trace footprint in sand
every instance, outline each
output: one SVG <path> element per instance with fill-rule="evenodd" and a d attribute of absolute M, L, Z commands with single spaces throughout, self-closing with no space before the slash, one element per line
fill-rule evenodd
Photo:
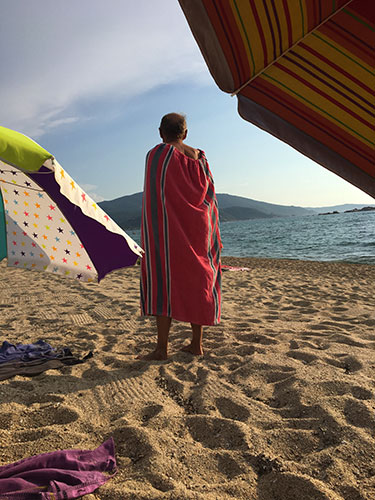
<path fill-rule="evenodd" d="M 226 476 L 230 480 L 244 473 L 245 469 L 232 457 L 228 453 L 222 452 L 216 455 L 217 462 L 217 466 L 218 470 Z"/>
<path fill-rule="evenodd" d="M 316 356 L 309 353 L 298 350 L 299 351 L 290 351 L 286 353 L 287 355 L 288 356 L 294 359 L 296 359 L 306 364 L 310 363 L 319 358 Z"/>
<path fill-rule="evenodd" d="M 375 427 L 375 418 L 373 415 L 373 411 L 368 408 L 362 401 L 352 399 L 348 399 L 345 404 L 344 411 L 344 415 L 348 423 L 356 427 L 365 428 L 369 430 L 372 434 Z"/>
<path fill-rule="evenodd" d="M 278 455 L 287 460 L 297 461 L 308 456 L 308 455 L 315 453 L 318 447 L 319 440 L 312 430 L 308 429 L 305 429 L 301 428 L 284 428 L 273 429 L 267 432 L 267 441 L 272 443 L 272 447 Z"/>
<path fill-rule="evenodd" d="M 304 308 L 299 311 L 300 314 L 312 315 L 311 316 L 316 314 L 317 312 L 318 314 L 318 309 L 311 307 L 307 308 Z M 306 319 L 305 320 L 306 322 Z"/>
<path fill-rule="evenodd" d="M 44 429 L 36 428 L 38 429 L 24 430 L 26 431 L 17 432 L 15 435 L 16 440 L 19 442 L 23 442 L 23 443 L 36 441 L 41 439 L 52 434 L 53 430 Z"/>
<path fill-rule="evenodd" d="M 230 420 L 213 417 L 197 415 L 197 416 L 186 417 L 186 424 L 193 439 L 199 442 L 204 446 L 211 449 L 221 448 L 231 450 L 246 448 L 247 445 L 244 433 L 237 423 Z"/>
<path fill-rule="evenodd" d="M 291 303 L 294 304 L 292 305 L 299 307 L 311 307 L 311 302 L 306 300 L 299 300 Z"/>
<path fill-rule="evenodd" d="M 283 311 L 294 311 L 295 309 L 295 307 L 293 306 L 285 306 L 280 309 Z"/>
<path fill-rule="evenodd" d="M 348 307 L 338 306 L 331 308 L 334 310 L 332 311 L 339 312 L 344 312 L 348 310 Z"/>
<path fill-rule="evenodd" d="M 102 358 L 101 360 L 105 366 L 107 366 L 114 365 L 114 364 L 117 360 L 118 359 L 114 356 L 110 356 L 109 355 L 105 356 L 102 356 Z M 102 347 L 102 350 L 107 352 L 107 350 L 104 345 L 104 347 Z"/>
<path fill-rule="evenodd" d="M 143 425 L 147 425 L 148 421 L 159 414 L 163 409 L 163 406 L 156 404 L 152 404 L 143 408 L 141 412 L 141 420 L 143 424 Z"/>
<path fill-rule="evenodd" d="M 30 429 L 32 428 L 43 427 L 51 425 L 63 425 L 77 421 L 79 418 L 79 414 L 75 411 L 67 407 L 62 406 L 54 407 L 49 406 L 48 408 L 36 409 L 29 412 L 24 416 L 20 418 L 20 422 L 26 427 Z"/>
<path fill-rule="evenodd" d="M 276 500 L 297 499 L 301 498 L 301 492 L 303 492 L 303 498 L 317 500 L 345 500 L 336 494 L 322 482 L 308 478 L 295 475 L 291 473 L 286 473 L 272 472 L 261 477 L 258 483 L 258 500 L 268 500 L 272 499 Z"/>
<path fill-rule="evenodd" d="M 249 329 L 249 325 L 248 322 L 236 322 L 234 323 L 233 324 L 233 328 L 236 329 L 240 330 L 243 329 Z M 261 321 L 259 321 L 253 320 L 252 322 L 256 323 Z"/>
<path fill-rule="evenodd" d="M 353 384 L 337 381 L 326 381 L 318 384 L 319 389 L 321 390 L 324 396 L 341 396 L 347 394 L 352 394 L 356 399 L 363 400 L 368 400 L 373 398 L 373 395 L 371 391 L 362 387 L 351 385 Z"/>
<path fill-rule="evenodd" d="M 235 354 L 242 356 L 246 356 L 253 355 L 255 352 L 255 347 L 251 345 L 240 345 L 234 349 Z"/>
<path fill-rule="evenodd" d="M 82 378 L 90 380 L 98 381 L 107 379 L 109 376 L 109 374 L 107 370 L 103 370 L 97 367 L 97 366 L 93 366 L 83 372 L 82 374 Z"/>
<path fill-rule="evenodd" d="M 274 314 L 272 315 L 271 314 L 263 316 L 264 319 L 268 321 L 276 321 L 280 319 L 280 316 L 278 314 Z"/>
<path fill-rule="evenodd" d="M 369 390 L 359 386 L 352 386 L 351 389 L 352 394 L 356 399 L 363 400 L 368 400 L 373 398 L 373 393 Z"/>
<path fill-rule="evenodd" d="M 334 356 L 339 359 L 325 357 L 325 360 L 328 364 L 344 369 L 346 373 L 356 372 L 363 368 L 362 364 L 356 357 L 352 356 L 348 356 L 347 353 L 339 353 Z"/>
<path fill-rule="evenodd" d="M 111 433 L 116 444 L 116 449 L 119 456 L 125 456 L 130 458 L 133 463 L 150 458 L 155 452 L 153 445 L 147 433 L 142 429 L 129 425 L 121 425 L 122 423 L 120 419 L 117 427 Z"/>
<path fill-rule="evenodd" d="M 200 381 L 199 380 L 196 373 L 190 369 L 184 364 L 180 364 L 180 365 L 176 364 L 175 370 L 175 374 L 179 380 L 187 382 L 191 382 L 195 383 Z"/>
<path fill-rule="evenodd" d="M 34 403 L 61 403 L 64 401 L 64 397 L 58 395 L 46 393 L 44 394 L 33 393 L 31 393 L 27 395 L 26 400 L 26 404 L 30 405 Z"/>
<path fill-rule="evenodd" d="M 295 376 L 294 376 L 296 369 L 291 369 L 293 370 L 279 371 L 274 371 L 266 372 L 265 375 L 267 383 L 277 383 L 286 380 L 290 379 L 291 383 L 296 380 Z"/>
<path fill-rule="evenodd" d="M 242 421 L 246 421 L 250 416 L 250 412 L 247 408 L 243 406 L 238 404 L 230 399 L 228 398 L 222 397 L 216 399 L 216 405 L 219 411 L 224 418 L 232 419 Z"/>
<path fill-rule="evenodd" d="M 240 340 L 253 343 L 267 345 L 271 345 L 278 344 L 279 342 L 271 337 L 267 336 L 268 335 L 252 334 L 245 334 L 243 335 L 239 335 L 236 337 Z"/>
<path fill-rule="evenodd" d="M 370 497 L 364 497 L 360 491 L 361 487 L 358 488 L 353 486 L 348 486 L 344 485 L 340 487 L 340 492 L 345 500 L 349 499 L 352 500 L 366 500 Z"/>

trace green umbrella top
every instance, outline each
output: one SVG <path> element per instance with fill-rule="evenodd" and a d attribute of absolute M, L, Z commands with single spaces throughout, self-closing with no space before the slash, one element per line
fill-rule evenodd
<path fill-rule="evenodd" d="M 53 156 L 47 151 L 30 138 L 18 132 L 0 126 L 0 160 L 1 160 L 7 163 L 28 171 L 38 171 L 45 161 Z"/>

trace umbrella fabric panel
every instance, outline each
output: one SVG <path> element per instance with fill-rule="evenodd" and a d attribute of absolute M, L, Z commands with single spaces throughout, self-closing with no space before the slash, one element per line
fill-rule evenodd
<path fill-rule="evenodd" d="M 278 2 L 271 0 L 179 0 L 208 65 L 211 70 L 211 62 L 217 57 L 213 49 L 223 53 L 231 73 L 233 84 L 228 88 L 224 81 L 224 73 L 220 73 L 218 68 L 212 68 L 213 76 L 221 89 L 227 92 L 235 92 L 239 87 L 258 74 L 275 61 L 283 54 L 343 7 L 348 6 L 344 11 L 348 18 L 344 18 L 343 34 L 340 38 L 340 31 L 335 27 L 331 30 L 340 40 L 341 45 L 346 43 L 348 29 L 352 29 L 353 21 L 365 22 L 365 29 L 370 31 L 366 38 L 367 42 L 371 40 L 371 7 L 366 0 L 338 0 L 327 2 L 316 0 L 282 0 Z M 349 50 L 356 51 L 357 40 L 349 40 Z M 371 43 L 367 43 L 370 47 L 369 52 L 365 58 L 371 67 Z M 204 28 L 211 38 L 214 32 L 217 39 L 213 41 L 204 36 Z M 361 8 L 364 3 L 368 3 L 368 8 Z M 366 26 L 367 16 L 370 19 Z M 321 30 L 325 30 L 323 23 Z"/>
<path fill-rule="evenodd" d="M 0 127 L 0 159 L 8 164 L 13 165 L 28 171 L 37 171 L 40 167 L 48 158 L 52 158 L 51 154 L 31 139 L 28 137 L 18 132 L 8 129 L 4 127 Z"/>
<path fill-rule="evenodd" d="M 143 251 L 139 245 L 112 219 L 105 213 L 100 206 L 90 198 L 59 164 L 56 159 L 53 159 L 51 163 L 49 160 L 42 166 L 54 171 L 55 180 L 59 187 L 61 194 L 67 198 L 72 203 L 81 209 L 83 214 L 97 221 L 105 227 L 109 231 L 120 235 L 125 239 L 128 246 L 137 256 L 142 257 Z"/>
<path fill-rule="evenodd" d="M 4 259 L 5 258 L 7 254 L 6 241 L 6 233 L 5 214 L 4 210 L 2 194 L 1 193 L 1 188 L 0 190 L 0 261 Z"/>
<path fill-rule="evenodd" d="M 372 177 L 359 168 L 354 164 L 322 143 L 308 135 L 304 131 L 282 119 L 276 114 L 241 95 L 238 95 L 238 106 L 239 114 L 245 119 L 250 121 L 247 117 L 251 116 L 251 122 L 290 145 L 305 155 L 364 191 L 375 197 L 375 187 Z"/>
<path fill-rule="evenodd" d="M 93 281 L 97 275 L 96 270 L 82 243 L 65 215 L 50 196 L 35 182 L 23 172 L 16 168 L 0 162 L 0 184 L 5 209 L 8 265 L 33 270 L 42 270 L 73 277 L 85 281 Z M 53 171 L 40 176 L 53 178 Z"/>
<path fill-rule="evenodd" d="M 49 170 L 43 166 L 38 173 L 33 173 L 29 174 L 31 178 L 37 181 L 40 187 L 47 191 L 62 211 L 71 224 L 74 231 L 79 234 L 80 239 L 87 253 L 91 258 L 96 269 L 99 281 L 108 273 L 113 270 L 134 265 L 139 257 L 140 248 L 131 238 L 127 238 L 134 244 L 130 246 L 122 234 L 118 234 L 108 230 L 101 223 L 94 219 L 85 215 L 82 210 L 61 193 L 60 186 L 57 182 L 53 173 L 48 174 Z"/>
<path fill-rule="evenodd" d="M 328 2 L 296 0 L 283 0 L 279 2 L 268 0 L 226 1 L 192 0 L 193 4 L 205 8 L 206 16 L 196 17 L 197 9 L 185 0 L 179 0 L 182 6 L 207 62 L 219 87 L 228 92 L 239 91 L 239 112 L 243 118 L 263 128 L 373 196 L 375 195 L 375 100 L 374 96 L 375 80 L 374 66 L 375 48 L 375 10 L 371 2 L 360 0 Z M 209 47 L 202 28 L 203 22 L 209 25 L 210 43 Z M 227 62 L 219 69 L 216 63 L 219 50 Z M 254 103 L 258 104 L 256 108 L 258 119 L 254 118 Z M 288 131 L 280 129 L 281 123 L 287 125 Z M 295 129 L 303 132 L 297 136 L 292 135 Z M 266 116 L 260 117 L 262 108 Z M 227 87 L 231 77 L 232 85 Z M 346 166 L 340 169 L 340 162 Z"/>
<path fill-rule="evenodd" d="M 242 90 L 243 95 L 267 107 L 271 106 L 267 99 L 281 103 L 285 101 L 311 121 L 316 122 L 321 129 L 327 129 L 338 136 L 337 144 L 330 143 L 330 146 L 341 152 L 342 144 L 348 143 L 351 147 L 344 155 L 353 161 L 362 162 L 363 168 L 369 173 L 373 172 L 374 149 L 375 145 L 373 127 L 375 116 L 375 103 L 373 90 L 375 81 L 374 69 L 366 61 L 369 49 L 364 41 L 353 46 L 353 51 L 349 51 L 344 45 L 340 45 L 341 40 L 339 35 L 334 39 L 336 32 L 329 27 L 343 24 L 348 15 L 345 8 L 322 27 L 305 38 L 305 40 L 277 61 L 260 76 Z M 350 36 L 354 39 L 358 39 L 365 26 L 358 20 L 354 19 Z M 310 135 L 315 136 L 307 121 L 303 126 Z M 292 119 L 285 110 L 277 112 L 288 119 Z M 368 162 L 360 160 L 360 155 L 364 159 L 368 158 Z M 324 142 L 324 137 L 318 139 Z"/>

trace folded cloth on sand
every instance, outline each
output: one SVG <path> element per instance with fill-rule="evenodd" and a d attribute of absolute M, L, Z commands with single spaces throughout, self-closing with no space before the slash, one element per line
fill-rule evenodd
<path fill-rule="evenodd" d="M 72 365 L 82 363 L 93 356 L 92 351 L 81 359 L 74 356 L 69 348 L 66 347 L 59 350 L 55 349 L 49 344 L 41 340 L 39 340 L 33 344 L 21 344 L 15 345 L 5 340 L 0 348 L 0 380 L 4 380 L 16 375 L 37 375 L 49 369 L 55 369 L 67 365 Z"/>
<path fill-rule="evenodd" d="M 250 268 L 244 267 L 238 267 L 232 266 L 222 265 L 222 270 L 225 271 L 248 271 L 249 269 Z"/>
<path fill-rule="evenodd" d="M 116 471 L 116 462 L 114 454 L 114 443 L 112 437 L 94 450 L 60 450 L 31 457 L 0 467 L 0 500 L 62 500 L 75 499 L 92 492 L 111 478 Z M 104 475 L 105 472 L 113 475 Z"/>
<path fill-rule="evenodd" d="M 33 344 L 19 344 L 17 345 L 9 343 L 8 341 L 4 341 L 0 349 L 0 363 L 17 360 L 22 361 L 26 361 L 34 359 L 47 358 L 47 359 L 56 358 L 57 354 L 51 345 L 42 340 L 39 340 Z"/>

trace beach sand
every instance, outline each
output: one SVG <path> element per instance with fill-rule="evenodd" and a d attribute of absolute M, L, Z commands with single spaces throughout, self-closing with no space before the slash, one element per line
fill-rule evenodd
<path fill-rule="evenodd" d="M 139 317 L 139 266 L 114 272 L 98 284 L 82 284 L 45 273 L 29 272 L 0 265 L 0 317 L 1 339 L 16 343 L 30 343 L 42 338 L 56 347 L 68 346 L 80 357 L 93 349 L 94 357 L 83 364 L 45 372 L 32 378 L 19 376 L 0 382 L 0 466 L 39 453 L 69 448 L 94 449 L 112 435 L 115 440 L 118 474 L 85 499 L 125 500 L 179 499 L 340 500 L 375 500 L 375 266 L 278 260 L 223 258 L 224 264 L 249 267 L 248 271 L 224 271 L 222 321 L 219 326 L 205 328 L 205 356 L 196 358 L 178 350 L 190 338 L 189 325 L 175 322 L 172 327 L 169 360 L 161 362 L 141 362 L 135 357 L 152 349 L 155 339 L 153 319 Z"/>

